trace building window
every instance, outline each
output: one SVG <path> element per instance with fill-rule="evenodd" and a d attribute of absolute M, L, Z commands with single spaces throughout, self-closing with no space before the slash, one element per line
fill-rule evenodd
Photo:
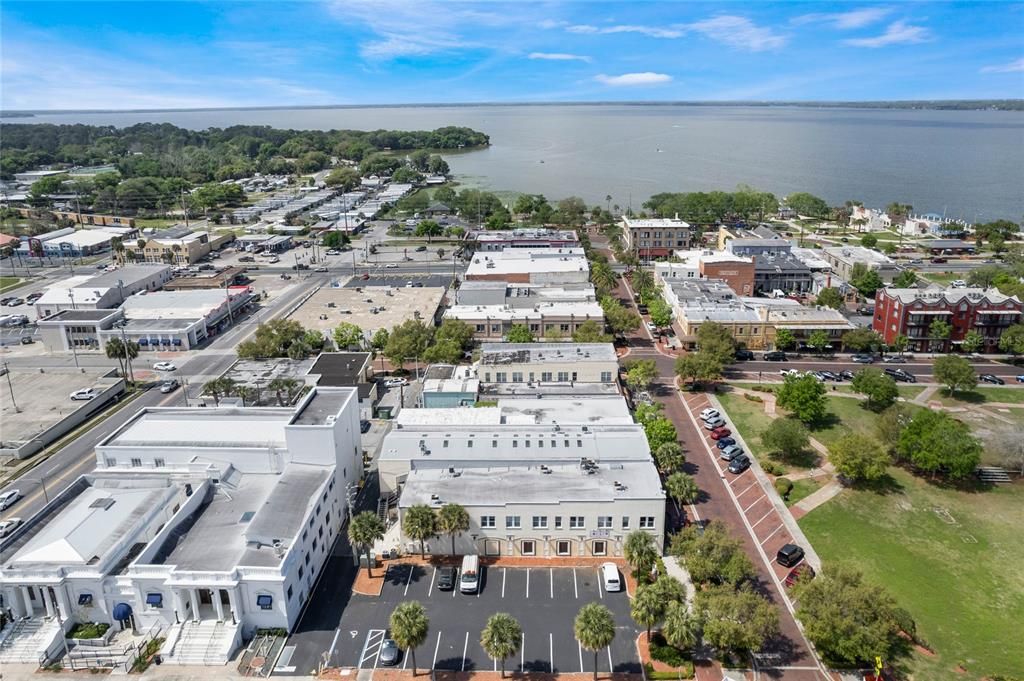
<path fill-rule="evenodd" d="M 571 379 L 572 381 L 576 381 L 578 380 L 577 376 L 578 376 L 577 372 L 572 372 L 571 375 Z"/>
<path fill-rule="evenodd" d="M 496 528 L 496 520 L 495 516 L 481 516 L 480 521 L 480 528 Z"/>
<path fill-rule="evenodd" d="M 547 529 L 548 525 L 548 521 L 547 516 L 532 516 L 532 525 L 533 529 Z"/>
<path fill-rule="evenodd" d="M 79 595 L 78 601 L 78 605 L 83 606 L 91 606 L 93 601 L 93 595 L 90 593 L 83 593 Z"/>
<path fill-rule="evenodd" d="M 259 608 L 263 610 L 271 610 L 272 608 L 273 599 L 271 595 L 261 594 L 257 596 L 256 603 Z"/>
<path fill-rule="evenodd" d="M 146 604 L 154 608 L 162 608 L 162 593 L 148 593 L 146 597 Z"/>
<path fill-rule="evenodd" d="M 585 526 L 585 520 L 583 516 L 570 516 L 570 521 L 569 525 L 570 529 L 583 529 Z"/>
<path fill-rule="evenodd" d="M 561 556 L 565 556 L 570 555 L 571 551 L 571 545 L 570 541 L 564 540 L 559 540 L 556 544 L 556 551 L 557 555 Z"/>
<path fill-rule="evenodd" d="M 597 523 L 598 529 L 610 529 L 612 526 L 612 516 L 598 516 Z"/>
<path fill-rule="evenodd" d="M 293 590 L 291 586 L 288 586 L 286 593 L 287 600 L 291 600 L 291 599 L 293 595 Z"/>
<path fill-rule="evenodd" d="M 551 382 L 552 380 L 552 372 L 542 372 L 541 375 L 541 380 L 544 382 Z"/>
<path fill-rule="evenodd" d="M 481 333 L 485 332 L 485 325 L 483 324 L 477 324 L 476 327 L 476 332 Z"/>
<path fill-rule="evenodd" d="M 622 523 L 621 525 L 622 529 L 629 529 L 630 523 L 630 518 L 627 516 L 623 516 L 622 519 Z"/>
<path fill-rule="evenodd" d="M 655 516 L 641 516 L 639 522 L 639 527 L 642 529 L 654 529 L 655 525 Z"/>
<path fill-rule="evenodd" d="M 557 529 L 562 529 L 562 516 L 555 516 L 554 519 L 554 528 Z"/>
<path fill-rule="evenodd" d="M 166 466 L 165 460 L 162 458 L 158 457 L 154 459 L 154 463 L 155 467 L 160 468 L 162 468 Z"/>
<path fill-rule="evenodd" d="M 116 467 L 117 463 L 117 462 L 116 458 L 110 457 L 105 457 L 105 465 L 108 467 Z"/>
<path fill-rule="evenodd" d="M 612 381 L 612 373 L 605 371 L 606 372 L 601 372 L 600 381 L 604 383 L 608 383 Z"/>
<path fill-rule="evenodd" d="M 505 516 L 505 521 L 506 529 L 521 529 L 521 517 L 517 515 L 513 516 Z"/>
<path fill-rule="evenodd" d="M 507 381 L 507 376 L 506 372 L 497 372 L 496 375 L 496 382 L 501 383 L 503 383 Z"/>
<path fill-rule="evenodd" d="M 593 542 L 592 547 L 592 551 L 593 555 L 598 556 L 602 556 L 606 555 L 607 551 L 607 546 L 606 542 L 602 540 L 598 540 Z"/>
<path fill-rule="evenodd" d="M 513 448 L 517 448 L 518 446 L 518 440 L 515 440 L 515 438 L 512 442 L 512 446 Z"/>
<path fill-rule="evenodd" d="M 535 542 L 531 540 L 524 540 L 521 545 L 522 549 L 522 555 L 529 556 L 535 555 Z"/>
<path fill-rule="evenodd" d="M 142 462 L 140 458 L 133 458 L 135 457 L 131 458 L 131 466 L 134 467 L 140 467 L 142 466 Z"/>
<path fill-rule="evenodd" d="M 569 324 L 563 323 L 564 324 L 560 324 L 560 330 L 563 332 L 568 332 L 571 330 Z"/>
<path fill-rule="evenodd" d="M 491 376 L 490 372 L 486 372 L 485 375 L 485 382 L 489 383 L 490 381 L 491 383 Z"/>
<path fill-rule="evenodd" d="M 298 573 L 298 575 L 300 579 L 304 576 L 304 571 L 305 573 L 303 566 L 299 566 Z"/>
<path fill-rule="evenodd" d="M 523 376 L 522 372 L 512 372 L 512 382 L 519 383 L 523 382 Z"/>
<path fill-rule="evenodd" d="M 568 380 L 569 373 L 567 372 L 558 372 L 558 382 L 567 382 Z"/>

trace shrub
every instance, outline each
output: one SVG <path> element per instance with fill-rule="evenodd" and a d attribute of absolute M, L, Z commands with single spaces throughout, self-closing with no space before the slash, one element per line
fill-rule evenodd
<path fill-rule="evenodd" d="M 668 644 L 663 636 L 659 633 L 654 633 L 649 642 L 650 657 L 654 660 L 667 664 L 673 667 L 681 667 L 687 662 L 686 657 L 682 651 Z"/>
<path fill-rule="evenodd" d="M 774 485 L 776 490 L 782 498 L 787 498 L 794 486 L 792 481 L 784 477 L 780 477 L 775 480 Z"/>
<path fill-rule="evenodd" d="M 763 400 L 760 396 L 744 393 L 743 396 L 746 400 L 759 403 L 763 403 Z"/>
<path fill-rule="evenodd" d="M 761 468 L 767 473 L 773 475 L 780 475 L 784 473 L 785 469 L 781 466 L 771 461 L 765 461 L 761 462 Z"/>
<path fill-rule="evenodd" d="M 750 390 L 758 392 L 762 392 L 772 394 L 774 393 L 774 387 L 765 385 L 756 385 L 749 388 Z"/>
<path fill-rule="evenodd" d="M 650 663 L 644 663 L 644 677 L 649 681 L 677 681 L 680 679 L 689 679 L 694 678 L 693 662 L 687 660 L 685 664 L 681 669 L 673 671 L 655 671 Z M 1010 679 L 998 680 L 993 677 L 993 681 L 1017 681 Z"/>

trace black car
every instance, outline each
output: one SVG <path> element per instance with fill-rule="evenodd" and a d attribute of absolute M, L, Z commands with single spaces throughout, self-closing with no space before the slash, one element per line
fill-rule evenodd
<path fill-rule="evenodd" d="M 830 371 L 824 370 L 820 370 L 822 371 L 816 372 L 825 380 L 838 381 L 841 379 L 837 375 Z"/>
<path fill-rule="evenodd" d="M 751 460 L 745 453 L 732 459 L 728 467 L 728 472 L 735 474 L 740 474 L 749 468 L 751 464 Z"/>
<path fill-rule="evenodd" d="M 788 361 L 785 353 L 781 351 L 773 351 L 771 352 L 766 352 L 764 355 L 764 361 Z"/>
<path fill-rule="evenodd" d="M 1005 381 L 997 376 L 990 374 L 979 374 L 979 381 L 999 385 L 1004 385 Z"/>
<path fill-rule="evenodd" d="M 895 380 L 898 381 L 912 383 L 916 383 L 916 378 L 911 374 L 902 369 L 885 368 L 884 372 Z"/>
<path fill-rule="evenodd" d="M 425 252 L 427 249 L 427 247 L 421 245 L 415 249 L 417 253 L 418 252 Z"/>
<path fill-rule="evenodd" d="M 19 342 L 24 345 L 32 344 L 34 342 L 32 337 L 30 336 L 22 336 Z"/>
<path fill-rule="evenodd" d="M 371 426 L 371 422 L 367 420 L 360 420 L 360 432 L 365 434 L 370 430 Z"/>
<path fill-rule="evenodd" d="M 755 357 L 753 352 L 748 349 L 742 348 L 735 351 L 735 358 L 738 360 L 753 360 Z"/>
<path fill-rule="evenodd" d="M 838 373 L 838 380 L 843 380 L 852 381 L 855 375 L 853 371 L 847 370 L 843 370 Z"/>
<path fill-rule="evenodd" d="M 648 307 L 645 305 L 638 305 L 637 309 L 638 309 L 639 313 L 644 315 L 648 314 Z"/>
<path fill-rule="evenodd" d="M 805 553 L 803 549 L 797 545 L 793 544 L 785 544 L 778 552 L 776 558 L 777 562 L 781 565 L 792 568 L 803 560 Z"/>
<path fill-rule="evenodd" d="M 444 591 L 449 591 L 454 589 L 457 579 L 457 568 L 453 567 L 444 567 L 439 570 L 438 576 L 437 589 Z"/>
<path fill-rule="evenodd" d="M 724 437 L 720 438 L 716 441 L 716 446 L 719 450 L 723 450 L 728 446 L 736 444 L 736 440 L 729 436 Z"/>

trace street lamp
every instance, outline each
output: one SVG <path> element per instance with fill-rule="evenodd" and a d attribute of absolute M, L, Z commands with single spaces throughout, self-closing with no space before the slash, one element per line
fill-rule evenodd
<path fill-rule="evenodd" d="M 16 413 L 20 413 L 21 411 L 17 405 L 15 400 L 12 382 L 8 365 L 5 361 L 3 365 L 4 369 L 4 375 L 6 376 L 11 398 L 12 404 L 14 407 Z"/>
<path fill-rule="evenodd" d="M 129 373 L 129 380 L 131 384 L 135 384 L 133 369 L 131 361 L 125 329 L 129 320 L 123 319 L 113 325 L 121 330 L 122 344 L 126 363 Z"/>

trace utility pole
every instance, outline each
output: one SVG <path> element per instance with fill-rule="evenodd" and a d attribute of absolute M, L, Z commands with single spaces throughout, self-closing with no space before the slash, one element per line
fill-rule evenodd
<path fill-rule="evenodd" d="M 185 223 L 186 227 L 189 227 L 189 220 L 188 213 L 185 202 L 185 194 L 183 188 L 180 192 L 180 196 L 181 204 L 184 215 Z"/>
<path fill-rule="evenodd" d="M 14 407 L 16 413 L 20 413 L 20 409 L 17 405 L 15 400 L 13 386 L 11 379 L 9 368 L 6 362 L 4 362 L 4 372 L 6 376 L 11 398 L 12 404 Z"/>

